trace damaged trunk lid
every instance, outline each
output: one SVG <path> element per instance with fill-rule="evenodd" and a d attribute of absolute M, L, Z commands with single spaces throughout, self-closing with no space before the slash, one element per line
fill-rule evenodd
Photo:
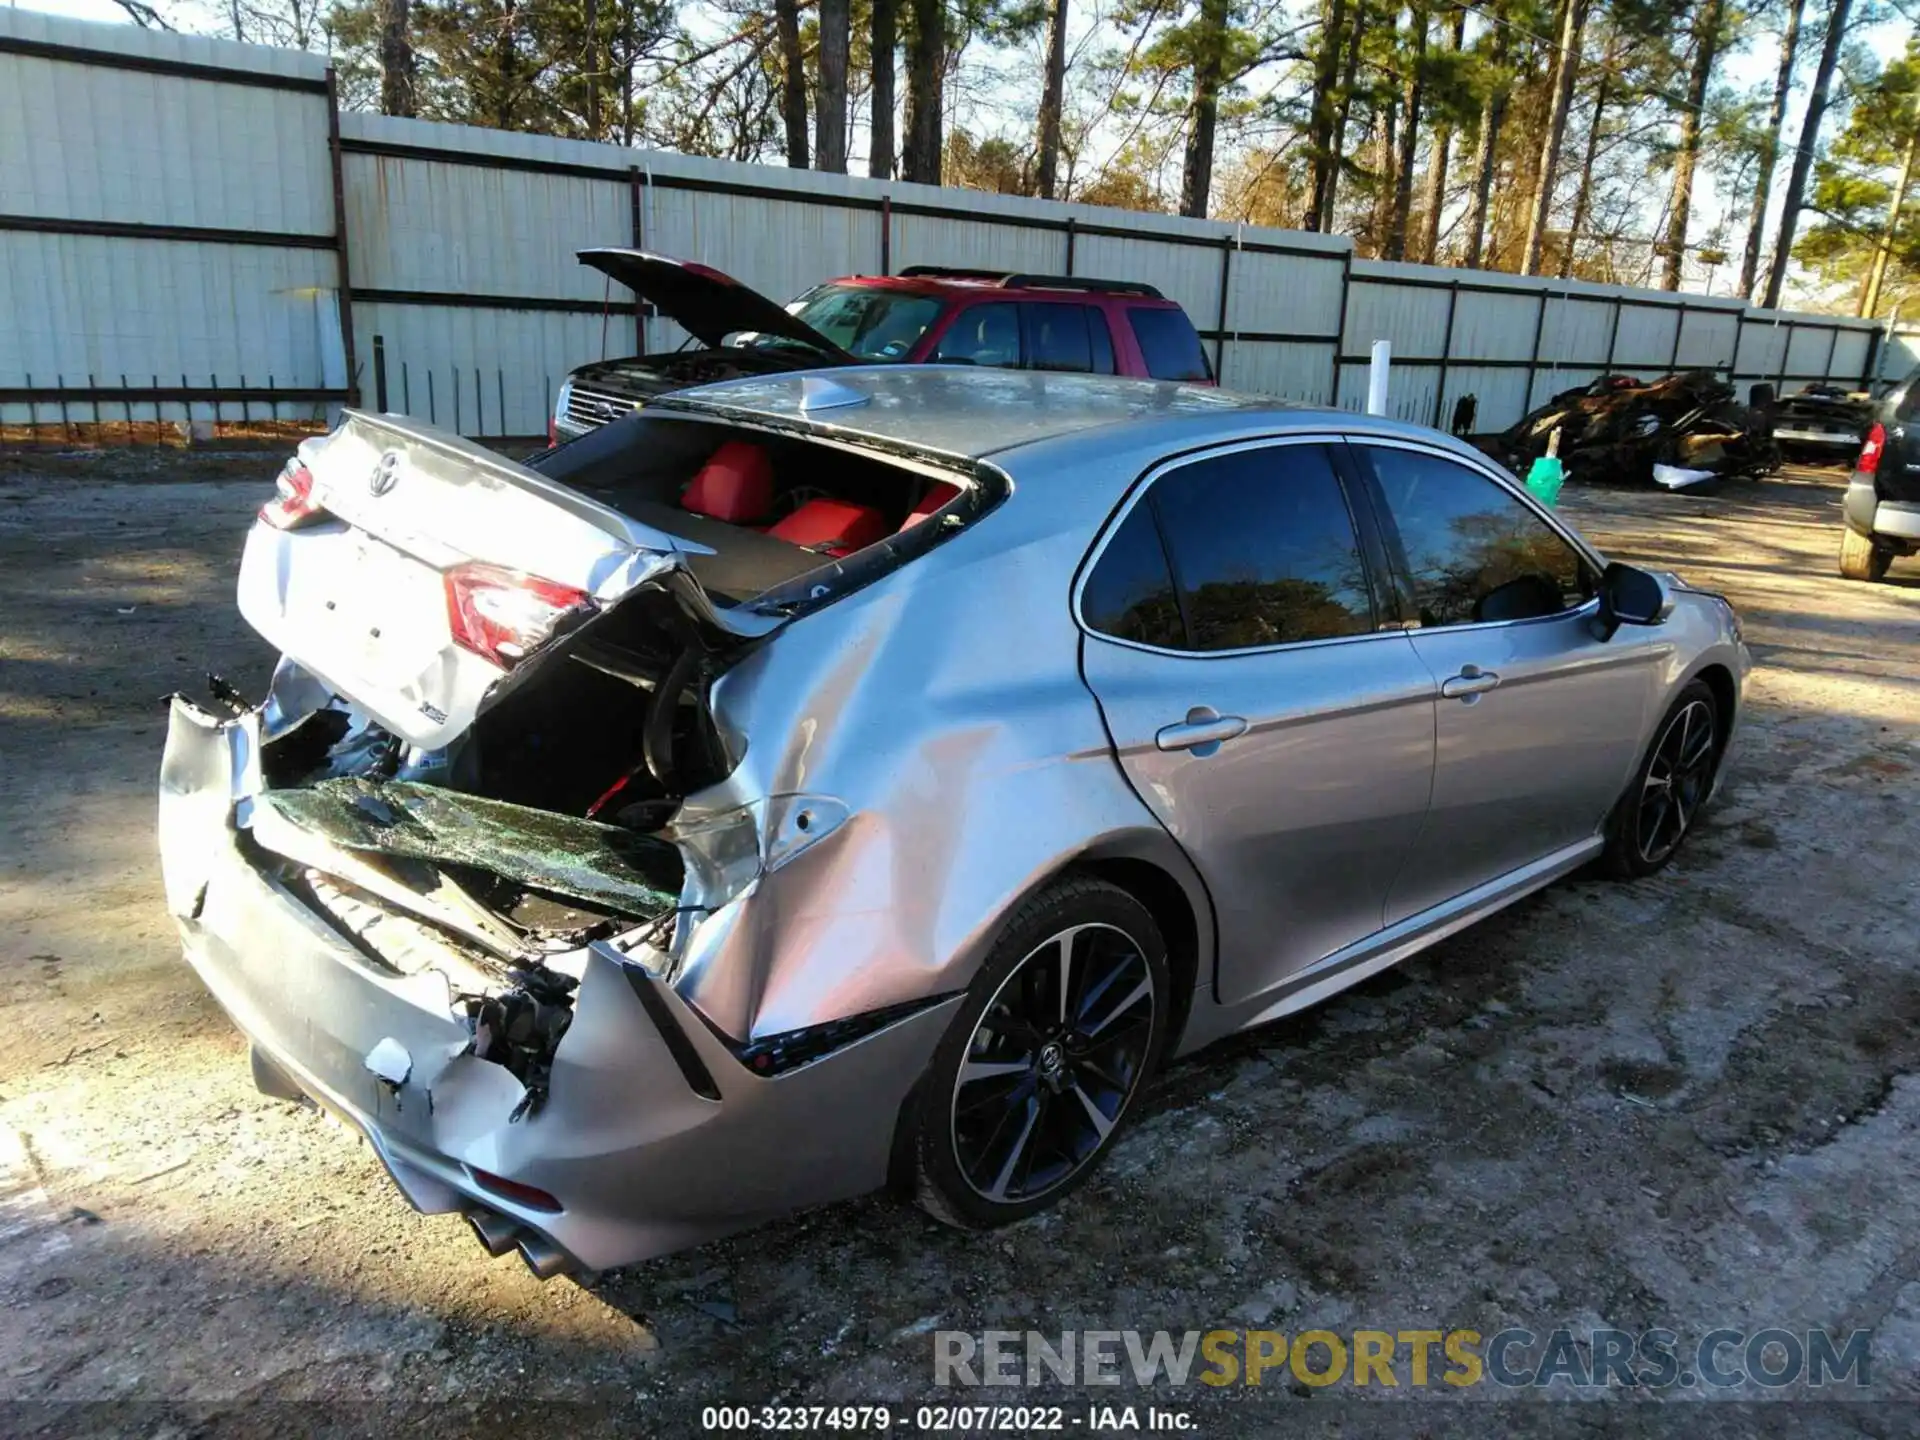
<path fill-rule="evenodd" d="M 462 735 L 484 709 L 543 665 L 565 640 L 643 588 L 667 591 L 687 618 L 691 633 L 715 650 L 765 634 L 780 622 L 774 617 L 718 610 L 685 568 L 688 555 L 712 553 L 707 548 L 647 525 L 470 442 L 399 418 L 348 410 L 332 434 L 304 442 L 246 541 L 237 598 L 243 617 L 280 651 L 412 747 L 437 751 Z"/>

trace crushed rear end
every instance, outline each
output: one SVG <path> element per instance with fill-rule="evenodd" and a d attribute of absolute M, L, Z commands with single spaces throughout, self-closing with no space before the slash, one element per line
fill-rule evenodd
<path fill-rule="evenodd" d="M 676 823 L 683 799 L 729 772 L 745 739 L 720 733 L 706 702 L 710 682 L 780 628 L 782 612 L 715 603 L 692 569 L 712 549 L 647 524 L 466 443 L 398 420 L 352 414 L 330 437 L 306 443 L 248 538 L 238 595 L 245 618 L 285 652 L 262 703 L 174 701 L 160 781 L 160 844 L 167 896 L 190 964 L 250 1039 L 262 1089 L 318 1102 L 362 1130 L 407 1198 L 425 1213 L 463 1211 L 493 1254 L 516 1248 L 541 1276 L 632 1262 L 882 1183 L 889 1130 L 842 1101 L 849 1087 L 883 1091 L 929 1041 L 926 1016 L 865 1034 L 824 1063 L 763 1077 L 673 989 L 674 957 L 691 921 L 715 907 L 717 872 L 752 873 L 763 860 L 754 826 Z M 790 1135 L 803 1124 L 819 1142 L 797 1153 Z"/>

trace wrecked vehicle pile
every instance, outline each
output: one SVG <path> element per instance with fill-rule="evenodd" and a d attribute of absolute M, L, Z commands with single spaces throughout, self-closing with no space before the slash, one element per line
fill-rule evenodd
<path fill-rule="evenodd" d="M 1687 371 L 1645 383 L 1629 375 L 1611 374 L 1558 394 L 1502 433 L 1472 437 L 1477 448 L 1521 475 L 1536 458 L 1547 453 L 1555 431 L 1560 434 L 1558 454 L 1571 478 L 1592 483 L 1651 483 L 1677 490 L 1732 477 L 1756 477 L 1777 468 L 1781 454 L 1775 439 L 1771 386 L 1754 385 L 1747 404 L 1740 403 L 1733 388 L 1709 371 Z"/>

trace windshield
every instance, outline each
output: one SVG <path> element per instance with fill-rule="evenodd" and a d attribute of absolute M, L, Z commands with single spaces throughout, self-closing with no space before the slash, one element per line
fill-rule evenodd
<path fill-rule="evenodd" d="M 839 285 L 825 285 L 813 289 L 787 305 L 787 311 L 856 357 L 890 362 L 905 359 L 917 341 L 939 316 L 943 303 L 939 298 L 878 289 Z M 758 347 L 791 343 L 774 336 L 759 336 L 752 342 Z"/>

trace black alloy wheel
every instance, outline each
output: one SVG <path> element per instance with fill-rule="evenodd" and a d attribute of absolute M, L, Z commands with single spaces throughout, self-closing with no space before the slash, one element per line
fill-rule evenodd
<path fill-rule="evenodd" d="M 1610 819 L 1603 865 L 1618 878 L 1635 878 L 1653 873 L 1668 863 L 1690 832 L 1713 791 L 1721 755 L 1722 735 L 1716 698 L 1710 686 L 1696 680 L 1685 687 L 1663 719 L 1646 756 Z"/>
<path fill-rule="evenodd" d="M 1130 895 L 1102 882 L 1078 879 L 1048 892 L 1022 909 L 990 959 L 936 1056 L 923 1103 L 920 1200 L 940 1218 L 967 1226 L 1002 1223 L 1044 1208 L 1085 1177 L 1108 1148 L 1158 1055 L 1167 1021 L 1165 948 L 1151 918 Z"/>

